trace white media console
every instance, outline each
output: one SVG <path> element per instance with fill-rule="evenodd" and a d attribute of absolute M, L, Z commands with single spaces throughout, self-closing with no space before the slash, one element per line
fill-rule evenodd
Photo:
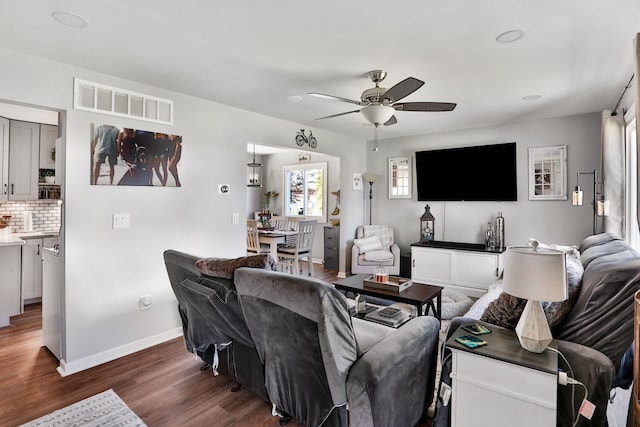
<path fill-rule="evenodd" d="M 501 275 L 503 268 L 504 249 L 488 249 L 482 244 L 459 243 L 453 242 L 432 241 L 428 243 L 415 243 L 411 245 L 411 279 L 416 282 L 439 285 L 462 293 L 477 298 L 486 292 L 490 284 L 496 281 Z"/>

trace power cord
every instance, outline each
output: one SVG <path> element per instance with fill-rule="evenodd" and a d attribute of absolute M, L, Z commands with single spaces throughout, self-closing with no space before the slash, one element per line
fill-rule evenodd
<path fill-rule="evenodd" d="M 556 353 L 562 358 L 569 370 L 570 376 L 568 376 L 566 372 L 560 371 L 558 374 L 558 383 L 561 385 L 573 385 L 571 386 L 579 385 L 583 387 L 584 391 L 584 395 L 583 402 L 588 398 L 588 389 L 585 384 L 582 383 L 574 378 L 574 374 L 570 364 L 562 352 L 554 348 L 547 347 L 547 349 Z M 573 421 L 572 427 L 574 427 L 578 424 L 579 418 L 579 414 L 575 410 L 575 387 L 572 387 L 571 392 L 572 422 Z"/>

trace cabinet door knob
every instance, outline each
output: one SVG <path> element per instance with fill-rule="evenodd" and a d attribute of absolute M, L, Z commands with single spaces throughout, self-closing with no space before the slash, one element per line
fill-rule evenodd
<path fill-rule="evenodd" d="M 3 194 L 7 194 L 8 188 L 7 184 L 5 182 L 4 187 Z"/>

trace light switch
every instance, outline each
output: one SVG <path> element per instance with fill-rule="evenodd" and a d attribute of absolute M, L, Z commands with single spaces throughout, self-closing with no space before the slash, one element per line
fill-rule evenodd
<path fill-rule="evenodd" d="M 232 224 L 235 225 L 239 224 L 239 213 L 233 213 L 232 216 Z"/>
<path fill-rule="evenodd" d="M 114 214 L 113 215 L 113 227 L 114 229 L 121 228 L 129 228 L 130 226 L 130 215 L 127 213 L 116 213 Z"/>

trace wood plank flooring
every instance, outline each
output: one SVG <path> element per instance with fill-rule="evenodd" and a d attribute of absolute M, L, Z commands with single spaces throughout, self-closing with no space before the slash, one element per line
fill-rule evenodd
<path fill-rule="evenodd" d="M 225 376 L 213 376 L 211 370 L 199 371 L 202 362 L 188 353 L 181 337 L 79 373 L 63 378 L 57 372 L 58 360 L 42 345 L 41 322 L 41 304 L 25 307 L 25 313 L 12 319 L 12 326 L 0 329 L 0 427 L 15 427 L 108 389 L 113 389 L 140 418 L 150 427 L 232 426 L 263 427 L 279 426 L 279 418 L 271 416 L 271 406 L 245 388 L 233 394 L 230 390 L 234 384 Z M 336 272 L 317 266 L 315 276 L 330 282 L 336 279 Z M 300 423 L 293 420 L 286 427 L 302 427 Z M 419 427 L 429 427 L 426 423 Z"/>

